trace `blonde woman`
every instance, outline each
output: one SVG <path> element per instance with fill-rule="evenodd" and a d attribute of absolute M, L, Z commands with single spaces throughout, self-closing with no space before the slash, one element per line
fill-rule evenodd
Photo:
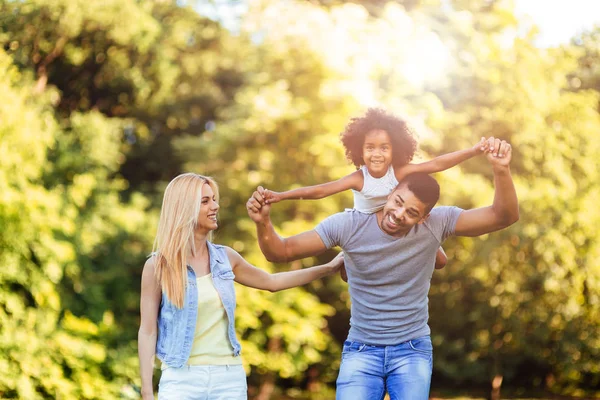
<path fill-rule="evenodd" d="M 247 399 L 247 385 L 240 355 L 241 347 L 236 337 L 234 325 L 235 300 L 234 281 L 247 286 L 273 292 L 306 284 L 311 281 L 337 272 L 344 262 L 340 254 L 328 264 L 300 270 L 270 274 L 251 265 L 231 248 L 210 243 L 212 232 L 218 227 L 217 214 L 219 209 L 217 184 L 211 178 L 187 172 L 171 180 L 165 191 L 153 254 L 143 267 L 140 310 L 141 323 L 138 335 L 138 346 L 143 400 L 154 399 L 152 379 L 155 355 L 162 361 L 162 373 L 159 383 L 158 399 L 226 399 L 230 400 Z"/>

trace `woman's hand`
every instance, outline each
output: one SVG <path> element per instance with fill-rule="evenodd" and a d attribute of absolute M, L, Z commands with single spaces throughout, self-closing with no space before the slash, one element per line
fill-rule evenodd
<path fill-rule="evenodd" d="M 327 264 L 330 269 L 329 275 L 335 274 L 336 273 L 341 270 L 341 269 L 344 265 L 344 254 L 345 253 L 341 252 L 337 254 L 337 256 L 328 263 Z"/>

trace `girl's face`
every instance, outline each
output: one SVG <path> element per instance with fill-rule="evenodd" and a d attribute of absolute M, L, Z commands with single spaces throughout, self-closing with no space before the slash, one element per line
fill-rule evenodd
<path fill-rule="evenodd" d="M 202 190 L 202 195 L 200 211 L 197 224 L 197 229 L 208 232 L 217 229 L 218 226 L 217 221 L 217 213 L 219 209 L 219 205 L 216 201 L 216 198 L 212 189 L 209 184 L 204 184 Z"/>
<path fill-rule="evenodd" d="M 385 175 L 392 162 L 392 144 L 388 134 L 385 130 L 375 129 L 368 132 L 365 136 L 363 147 L 363 161 L 369 172 L 374 178 L 379 178 Z"/>

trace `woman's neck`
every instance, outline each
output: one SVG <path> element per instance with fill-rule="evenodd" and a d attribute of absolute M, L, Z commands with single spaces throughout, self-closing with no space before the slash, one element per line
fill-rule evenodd
<path fill-rule="evenodd" d="M 191 248 L 189 257 L 198 258 L 200 258 L 208 252 L 207 241 L 207 236 L 205 233 L 195 232 L 194 235 L 194 241 L 195 255 L 191 254 Z"/>

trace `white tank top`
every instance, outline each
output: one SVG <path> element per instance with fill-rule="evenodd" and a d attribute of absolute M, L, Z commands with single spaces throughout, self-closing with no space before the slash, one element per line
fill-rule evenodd
<path fill-rule="evenodd" d="M 387 196 L 395 189 L 398 184 L 398 182 L 395 176 L 393 167 L 390 165 L 386 174 L 380 178 L 375 178 L 370 175 L 366 166 L 360 167 L 364 177 L 364 183 L 361 191 L 352 190 L 354 197 L 354 209 L 366 214 L 370 214 L 378 211 L 384 206 L 387 200 Z"/>

